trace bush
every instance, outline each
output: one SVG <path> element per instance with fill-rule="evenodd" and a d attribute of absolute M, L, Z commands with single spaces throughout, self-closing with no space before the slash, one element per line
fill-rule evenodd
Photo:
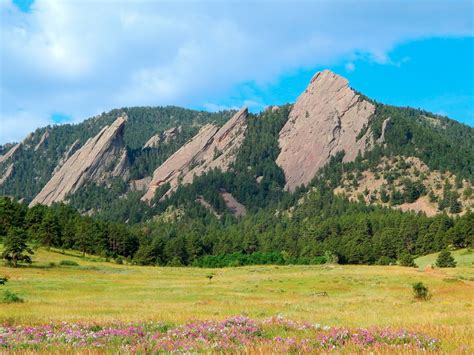
<path fill-rule="evenodd" d="M 378 259 L 377 264 L 378 265 L 391 265 L 395 262 L 394 261 L 392 258 L 386 256 L 382 256 Z"/>
<path fill-rule="evenodd" d="M 71 266 L 75 267 L 80 265 L 76 262 L 72 260 L 61 260 L 59 263 L 60 266 Z"/>
<path fill-rule="evenodd" d="M 121 265 L 124 263 L 123 258 L 119 256 L 119 258 L 118 256 L 115 260 L 115 263 Z"/>
<path fill-rule="evenodd" d="M 23 303 L 24 301 L 24 300 L 14 293 L 8 290 L 5 290 L 3 298 L 2 303 Z"/>
<path fill-rule="evenodd" d="M 436 266 L 442 268 L 452 267 L 456 267 L 456 261 L 448 250 L 442 250 L 438 256 L 437 260 L 436 261 Z"/>
<path fill-rule="evenodd" d="M 339 262 L 339 258 L 337 254 L 331 251 L 327 250 L 326 252 L 325 250 L 324 257 L 326 261 L 326 264 L 338 264 Z"/>
<path fill-rule="evenodd" d="M 418 282 L 412 285 L 415 299 L 420 300 L 427 300 L 431 298 L 431 295 L 427 286 L 425 286 L 422 282 Z"/>
<path fill-rule="evenodd" d="M 408 253 L 405 253 L 401 255 L 399 259 L 399 263 L 401 266 L 410 267 L 417 267 L 417 265 L 415 264 L 413 256 Z"/>

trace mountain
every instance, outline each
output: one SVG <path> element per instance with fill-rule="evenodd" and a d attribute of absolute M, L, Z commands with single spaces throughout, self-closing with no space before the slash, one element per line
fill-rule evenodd
<path fill-rule="evenodd" d="M 71 150 L 76 145 L 73 143 L 66 153 L 64 158 L 64 162 L 58 164 L 56 171 L 48 182 L 30 204 L 30 206 L 37 204 L 45 204 L 49 205 L 55 202 L 60 202 L 64 201 L 67 195 L 72 194 L 86 184 L 90 183 L 99 182 L 110 177 L 121 177 L 126 178 L 127 172 L 127 154 L 123 140 L 123 132 L 124 126 L 127 120 L 127 116 L 120 116 L 114 123 L 109 126 L 105 126 L 96 136 L 90 139 L 79 149 L 71 155 Z M 42 138 L 37 148 L 44 139 Z"/>
<path fill-rule="evenodd" d="M 279 137 L 279 144 L 282 150 L 277 159 L 277 163 L 284 170 L 286 179 L 286 187 L 293 191 L 298 185 L 307 185 L 314 177 L 319 169 L 328 163 L 331 157 L 341 150 L 345 152 L 344 161 L 353 161 L 359 153 L 363 153 L 371 144 L 372 134 L 368 129 L 362 137 L 357 137 L 363 128 L 367 126 L 375 111 L 375 105 L 366 100 L 349 88 L 347 80 L 325 69 L 325 71 L 315 74 L 305 92 L 298 99 L 291 111 L 287 122 L 281 131 Z"/>
<path fill-rule="evenodd" d="M 326 70 L 316 74 L 294 105 L 274 106 L 259 114 L 249 113 L 245 107 L 237 112 L 206 113 L 173 107 L 157 108 L 126 108 L 99 115 L 77 125 L 51 126 L 39 129 L 17 144 L 8 144 L 0 147 L 0 193 L 26 201 L 32 205 L 66 202 L 84 212 L 111 214 L 128 203 L 138 205 L 144 216 L 137 218 L 143 220 L 171 206 L 182 204 L 182 194 L 187 191 L 189 200 L 204 206 L 215 215 L 232 212 L 230 201 L 254 212 L 278 203 L 290 192 L 308 189 L 315 178 L 335 159 L 343 172 L 333 177 L 333 192 L 354 201 L 422 212 L 432 215 L 445 211 L 453 215 L 463 213 L 474 206 L 472 191 L 474 178 L 474 129 L 452 120 L 420 110 L 394 107 L 380 104 L 351 89 L 347 80 Z M 130 221 L 129 215 L 115 218 Z"/>
<path fill-rule="evenodd" d="M 141 264 L 168 265 L 191 265 L 211 267 L 260 263 L 320 263 L 330 259 L 342 263 L 391 264 L 410 255 L 422 255 L 450 247 L 466 247 L 474 244 L 474 129 L 450 119 L 418 109 L 395 107 L 378 103 L 352 89 L 346 79 L 326 70 L 316 74 L 295 103 L 269 107 L 256 115 L 245 109 L 212 113 L 173 107 L 137 107 L 117 109 L 91 118 L 77 125 L 58 125 L 38 129 L 19 143 L 0 146 L 0 196 L 0 236 L 7 234 L 11 228 L 24 228 L 30 239 L 47 246 L 76 249 Z"/>

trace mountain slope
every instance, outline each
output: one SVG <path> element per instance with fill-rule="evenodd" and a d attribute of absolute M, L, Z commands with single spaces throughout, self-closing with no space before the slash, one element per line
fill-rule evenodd
<path fill-rule="evenodd" d="M 39 203 L 68 202 L 84 213 L 98 213 L 104 218 L 132 222 L 142 221 L 162 213 L 168 208 L 191 210 L 207 206 L 211 215 L 228 215 L 233 209 L 227 205 L 231 199 L 250 212 L 292 204 L 313 187 L 327 188 L 354 201 L 415 210 L 433 214 L 445 211 L 453 215 L 465 213 L 474 204 L 472 191 L 474 179 L 474 129 L 451 120 L 421 110 L 394 107 L 376 103 L 350 88 L 346 79 L 328 71 L 316 74 L 294 105 L 274 106 L 259 114 L 248 113 L 245 108 L 237 112 L 207 113 L 173 107 L 159 108 L 141 107 L 116 110 L 97 116 L 78 125 L 55 126 L 39 129 L 19 144 L 0 146 L 0 193 Z M 395 166 L 410 159 L 417 159 L 425 167 L 421 173 Z M 116 120 L 124 114 L 128 116 L 127 122 L 120 122 L 120 129 L 112 129 Z M 431 174 L 440 174 L 435 187 L 429 184 Z M 382 175 L 382 179 L 376 183 L 369 178 L 370 174 Z M 110 133 L 110 139 L 99 142 L 105 131 Z"/>

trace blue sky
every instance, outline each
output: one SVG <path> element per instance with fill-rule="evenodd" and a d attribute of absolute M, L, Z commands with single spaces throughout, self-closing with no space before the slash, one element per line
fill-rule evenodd
<path fill-rule="evenodd" d="M 58 0 L 0 0 L 0 143 L 20 140 L 35 128 L 53 123 L 77 122 L 113 108 L 137 105 L 178 105 L 195 109 L 216 110 L 247 105 L 253 111 L 261 110 L 268 105 L 294 102 L 316 71 L 328 68 L 348 78 L 352 87 L 381 102 L 403 106 L 418 107 L 453 118 L 474 127 L 474 30 L 472 1 L 407 0 L 265 1 L 204 1 L 191 0 L 174 2 L 121 0 L 62 1 Z"/>

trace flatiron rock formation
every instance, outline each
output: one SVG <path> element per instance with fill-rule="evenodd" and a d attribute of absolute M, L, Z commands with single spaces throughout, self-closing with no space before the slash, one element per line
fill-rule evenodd
<path fill-rule="evenodd" d="M 109 126 L 105 126 L 95 137 L 91 138 L 79 149 L 71 156 L 67 159 L 61 167 L 52 177 L 37 196 L 33 200 L 30 205 L 43 204 L 49 205 L 55 202 L 64 201 L 67 195 L 75 192 L 85 184 L 91 182 L 98 182 L 102 181 L 108 177 L 119 176 L 124 173 L 124 158 L 125 151 L 123 141 L 123 129 L 128 116 L 122 115 Z"/>
<path fill-rule="evenodd" d="M 217 168 L 226 172 L 230 164 L 234 161 L 236 152 L 243 141 L 245 135 L 246 121 L 248 113 L 247 108 L 243 108 L 220 128 L 212 124 L 208 124 L 202 127 L 198 134 L 178 150 L 159 167 L 155 171 L 149 187 L 142 199 L 144 201 L 149 201 L 154 197 L 156 189 L 165 184 L 170 183 L 170 188 L 169 193 L 175 190 L 179 183 L 187 184 L 192 182 L 194 176 L 199 176 L 213 168 Z"/>
<path fill-rule="evenodd" d="M 182 132 L 182 127 L 180 126 L 178 127 L 174 127 L 164 131 L 162 134 L 158 133 L 154 135 L 147 141 L 143 147 L 143 149 L 148 148 L 158 148 L 161 143 L 161 142 L 168 143 L 172 141 L 177 135 L 178 134 Z"/>
<path fill-rule="evenodd" d="M 322 167 L 338 152 L 344 150 L 345 154 L 344 161 L 351 161 L 355 159 L 359 152 L 363 152 L 372 143 L 370 129 L 358 140 L 358 135 L 368 126 L 369 120 L 375 111 L 375 106 L 362 98 L 349 87 L 347 80 L 329 71 L 325 70 L 316 74 L 305 91 L 298 99 L 291 111 L 287 122 L 280 132 L 279 141 L 281 151 L 276 162 L 284 171 L 286 178 L 286 188 L 292 192 L 298 186 L 308 184 Z"/>

